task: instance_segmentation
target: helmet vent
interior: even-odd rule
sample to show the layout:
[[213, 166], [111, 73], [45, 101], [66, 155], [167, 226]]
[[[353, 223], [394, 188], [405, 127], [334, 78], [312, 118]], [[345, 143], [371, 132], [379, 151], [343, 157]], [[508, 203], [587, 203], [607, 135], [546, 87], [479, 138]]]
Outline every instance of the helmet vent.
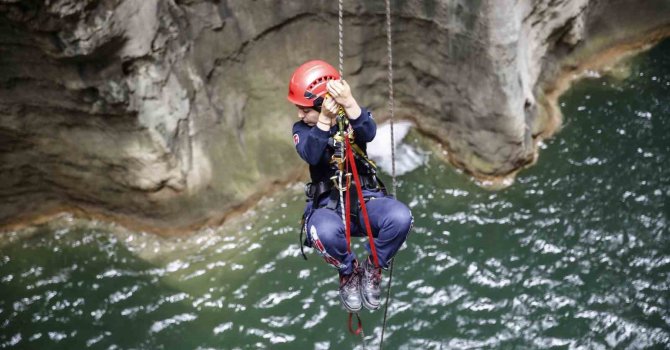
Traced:
[[331, 75], [326, 76], [320, 77], [311, 83], [307, 88], [307, 90], [311, 90], [318, 85], [324, 82], [335, 79], [335, 77]]

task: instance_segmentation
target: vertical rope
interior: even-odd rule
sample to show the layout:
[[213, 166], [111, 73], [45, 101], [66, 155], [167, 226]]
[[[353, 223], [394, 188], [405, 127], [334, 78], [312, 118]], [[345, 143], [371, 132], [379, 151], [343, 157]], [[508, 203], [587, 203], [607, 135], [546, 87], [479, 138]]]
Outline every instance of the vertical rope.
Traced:
[[[396, 178], [395, 155], [394, 124], [394, 102], [393, 79], [392, 41], [391, 10], [390, 0], [386, 0], [386, 23], [387, 41], [388, 63], [388, 80], [389, 102], [390, 125], [391, 131], [391, 143], [392, 165], [392, 192], [393, 196], [396, 196]], [[393, 273], [394, 259], [389, 262], [389, 280], [387, 288], [385, 307], [379, 349], [382, 350], [387, 320], [389, 303], [391, 294], [391, 289]]]
[[[341, 218], [346, 228], [347, 225], [345, 207], [345, 205], [343, 205], [344, 201], [343, 178], [343, 174], [342, 170], [338, 170], [337, 172], [337, 176], [339, 189], [340, 205], [341, 209]], [[341, 152], [345, 153], [344, 147], [344, 143], [342, 143], [341, 150]]]
[[[339, 68], [339, 72], [341, 79], [343, 76], [343, 0], [338, 0], [338, 46]], [[346, 216], [344, 203], [343, 182], [343, 178], [342, 169], [338, 173], [338, 180], [340, 200], [341, 214], [342, 220], [345, 226], [347, 226]], [[341, 146], [340, 151], [343, 158], [346, 153], [344, 142], [341, 142]], [[338, 116], [338, 120], [343, 117], [342, 116]], [[341, 126], [338, 122], [338, 126], [342, 127]], [[344, 130], [340, 130], [341, 133]], [[345, 134], [344, 137], [348, 137]]]
[[338, 5], [339, 3], [338, 20], [338, 38], [339, 58], [339, 72], [341, 77], [343, 77], [343, 0], [339, 0]]
[[394, 124], [394, 101], [393, 78], [393, 61], [392, 54], [391, 9], [390, 0], [386, 0], [386, 20], [387, 42], [388, 64], [388, 72], [389, 112], [390, 116], [391, 138], [392, 168], [392, 194], [396, 197], [396, 186], [397, 188], [396, 179], [395, 154]]
[[360, 329], [361, 341], [363, 350], [367, 350], [367, 347], [365, 339], [365, 334], [363, 330], [362, 325]]

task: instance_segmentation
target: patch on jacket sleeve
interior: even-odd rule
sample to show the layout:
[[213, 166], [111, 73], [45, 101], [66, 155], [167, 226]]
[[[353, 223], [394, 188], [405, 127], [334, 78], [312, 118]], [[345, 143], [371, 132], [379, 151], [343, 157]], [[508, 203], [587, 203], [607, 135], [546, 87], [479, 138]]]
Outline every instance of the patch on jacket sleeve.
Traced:
[[296, 133], [297, 134], [293, 134], [293, 139], [294, 145], [298, 145], [300, 141], [299, 135]]

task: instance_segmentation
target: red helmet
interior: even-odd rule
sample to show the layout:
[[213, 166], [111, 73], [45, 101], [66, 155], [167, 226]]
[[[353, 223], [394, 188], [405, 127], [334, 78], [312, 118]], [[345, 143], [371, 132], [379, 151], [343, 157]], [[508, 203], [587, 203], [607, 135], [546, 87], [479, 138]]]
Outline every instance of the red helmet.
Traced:
[[310, 107], [314, 106], [314, 102], [318, 97], [322, 97], [327, 92], [326, 85], [327, 81], [335, 79], [340, 79], [340, 74], [335, 68], [326, 62], [321, 60], [313, 60], [305, 63], [298, 67], [294, 72], [289, 83], [288, 100], [297, 105]]

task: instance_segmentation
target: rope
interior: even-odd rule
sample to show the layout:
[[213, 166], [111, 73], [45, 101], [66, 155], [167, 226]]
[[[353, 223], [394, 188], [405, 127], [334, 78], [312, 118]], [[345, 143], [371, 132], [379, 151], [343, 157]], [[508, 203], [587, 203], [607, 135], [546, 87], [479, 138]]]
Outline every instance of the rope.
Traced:
[[[366, 205], [364, 200], [360, 200], [360, 207], [363, 218], [364, 223], [369, 242], [371, 253], [373, 257], [374, 263], [376, 268], [380, 267], [378, 256], [370, 223]], [[355, 160], [350, 144], [350, 139], [347, 137], [345, 141], [347, 152], [347, 160], [351, 165], [351, 169], [353, 173], [353, 177], [356, 185], [356, 189], [357, 193], [359, 199], [363, 198], [362, 188]]]
[[[339, 73], [342, 80], [343, 77], [343, 0], [339, 0], [338, 13], [338, 45], [339, 67]], [[340, 203], [344, 203], [343, 185], [342, 178], [342, 168], [338, 173], [338, 181], [340, 197]], [[341, 204], [341, 213], [342, 221], [346, 227], [345, 207]], [[344, 157], [345, 155], [345, 147], [343, 141], [340, 146], [341, 146], [341, 156]], [[337, 125], [340, 127], [340, 132], [344, 132], [341, 129], [341, 125]], [[338, 116], [338, 118], [342, 118], [342, 116]]]
[[[388, 80], [389, 102], [391, 137], [392, 169], [392, 192], [393, 196], [396, 196], [396, 179], [395, 156], [394, 123], [394, 111], [393, 76], [392, 43], [391, 9], [390, 0], [386, 0], [386, 23], [387, 41], [388, 63]], [[393, 258], [389, 263], [389, 280], [387, 288], [386, 298], [382, 328], [379, 349], [381, 350], [383, 346], [384, 336], [386, 327], [391, 290], [394, 262]]]
[[[363, 350], [367, 350], [367, 348], [365, 340], [365, 334], [361, 325], [360, 331], [362, 347], [363, 347]], [[357, 315], [358, 317], [358, 314]]]
[[[340, 205], [341, 209], [341, 216], [343, 223], [346, 228], [346, 222], [347, 224], [346, 218], [345, 207], [341, 204], [345, 203], [344, 201], [343, 172], [344, 170], [341, 163], [338, 166], [337, 175], [337, 179], [338, 183], [337, 184], [339, 192]], [[343, 162], [345, 154], [346, 149], [345, 148], [344, 142], [340, 141], [340, 150], [341, 154], [340, 162]], [[338, 131], [340, 138], [343, 133], [342, 128], [343, 128], [340, 115], [338, 118]]]
[[[397, 183], [396, 178], [395, 155], [394, 124], [394, 108], [393, 75], [392, 45], [391, 20], [391, 9], [390, 0], [386, 0], [386, 21], [388, 60], [388, 77], [389, 105], [391, 136], [392, 170], [392, 195], [396, 197], [396, 191]], [[343, 0], [338, 0], [338, 44], [339, 74], [343, 77], [343, 18]], [[389, 302], [391, 293], [391, 287], [393, 272], [394, 258], [389, 262], [389, 281], [387, 289], [386, 302], [380, 344], [380, 350], [382, 349], [387, 319]], [[366, 349], [365, 337], [359, 315], [356, 314], [360, 326], [358, 330], [360, 332], [363, 349]], [[337, 180], [342, 190], [342, 173], [341, 170]], [[343, 203], [343, 193], [340, 189], [340, 203]], [[351, 313], [350, 315], [350, 324], [351, 322]], [[376, 253], [373, 257], [376, 258]], [[343, 214], [343, 220], [345, 215]]]
[[[338, 0], [338, 43], [339, 73], [342, 80], [343, 78], [343, 50], [343, 0]], [[357, 318], [359, 327], [356, 334], [360, 333], [363, 350], [368, 350], [365, 342], [365, 336], [362, 325], [362, 322], [358, 313], [355, 314]], [[345, 203], [343, 202], [342, 179], [342, 175], [340, 171], [339, 181], [340, 187], [340, 203]], [[342, 141], [342, 156], [345, 156], [345, 145]], [[345, 213], [343, 213], [343, 219], [346, 227], [346, 222]], [[349, 324], [351, 327], [351, 313], [349, 316]], [[345, 135], [345, 137], [348, 141], [348, 135]], [[344, 207], [342, 204], [342, 206], [344, 211]], [[347, 209], [347, 214], [349, 211]], [[352, 330], [350, 326], [350, 331]]]
[[[365, 336], [363, 328], [362, 321], [359, 315], [359, 313], [349, 313], [348, 320], [348, 325], [350, 333], [354, 334], [355, 335], [360, 335], [363, 349], [366, 350], [367, 348], [365, 340]], [[353, 316], [355, 315], [357, 319], [357, 328], [355, 331], [353, 328]]]
[[343, 70], [344, 72], [343, 65], [343, 0], [339, 0], [338, 24], [338, 38], [339, 60], [339, 72], [341, 77], [343, 77]]
[[388, 63], [388, 80], [389, 102], [390, 123], [391, 133], [391, 142], [392, 164], [392, 194], [396, 197], [396, 178], [395, 155], [394, 125], [394, 101], [393, 78], [393, 67], [392, 48], [391, 15], [390, 0], [386, 0], [386, 21], [387, 41]]

